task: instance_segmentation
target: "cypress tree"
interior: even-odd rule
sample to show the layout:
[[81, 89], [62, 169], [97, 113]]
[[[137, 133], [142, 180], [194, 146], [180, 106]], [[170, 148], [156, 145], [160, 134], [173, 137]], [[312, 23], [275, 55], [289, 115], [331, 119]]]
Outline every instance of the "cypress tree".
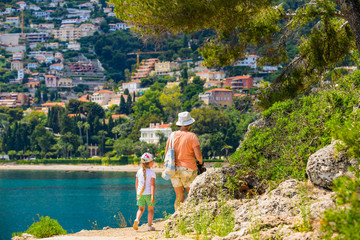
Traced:
[[43, 101], [46, 102], [48, 101], [48, 91], [46, 87], [43, 91]]
[[110, 136], [112, 136], [112, 130], [114, 126], [114, 122], [111, 114], [110, 114], [108, 126], [108, 130], [107, 131]]
[[124, 97], [122, 96], [124, 95], [121, 95], [120, 106], [120, 113], [122, 114], [126, 114], [126, 108], [127, 108]]
[[126, 101], [127, 110], [127, 114], [131, 114], [132, 112], [132, 100], [131, 95], [128, 95], [127, 102]]

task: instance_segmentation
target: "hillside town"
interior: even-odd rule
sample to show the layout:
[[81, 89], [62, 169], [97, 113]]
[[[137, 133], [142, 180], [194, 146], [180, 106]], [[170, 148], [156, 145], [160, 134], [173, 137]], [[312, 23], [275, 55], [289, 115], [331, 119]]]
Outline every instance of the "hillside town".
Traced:
[[[70, 151], [64, 150], [63, 157], [71, 156], [72, 151], [77, 157], [84, 148], [90, 157], [111, 152], [113, 157], [116, 148], [114, 142], [126, 121], [131, 122], [130, 126], [138, 126], [129, 130], [133, 142], [145, 142], [149, 144], [158, 144], [168, 137], [171, 132], [171, 126], [180, 110], [189, 111], [210, 106], [225, 109], [237, 108], [241, 111], [247, 111], [257, 99], [256, 92], [259, 86], [282, 66], [257, 66], [257, 54], [248, 54], [241, 60], [237, 61], [229, 68], [209, 68], [204, 66], [204, 59], [198, 54], [197, 49], [200, 45], [200, 39], [191, 39], [185, 35], [180, 39], [170, 39], [167, 48], [146, 47], [138, 38], [133, 37], [131, 27], [116, 17], [113, 5], [100, 0], [83, 1], [40, 0], [16, 1], [0, 5], [0, 106], [21, 111], [24, 115], [15, 120], [40, 114], [49, 120], [42, 126], [53, 134], [55, 144], [65, 133], [74, 131], [60, 126], [60, 120], [56, 123], [50, 119], [54, 111], [73, 119], [74, 130], [79, 121], [79, 142], [67, 143], [76, 148]], [[51, 151], [47, 156], [59, 156], [59, 152], [52, 147], [44, 148], [32, 144], [28, 141], [29, 146], [12, 146], [6, 143], [6, 134], [14, 137], [9, 128], [16, 131], [13, 119], [8, 117], [2, 127], [3, 136], [2, 147], [3, 156], [10, 151], [21, 152], [42, 152], [46, 149]], [[165, 94], [179, 94], [175, 99], [161, 100], [161, 107], [142, 109], [143, 102], [149, 101], [156, 105], [147, 95], [155, 91], [161, 91]], [[103, 109], [95, 121], [86, 107], [96, 103]], [[86, 142], [81, 132], [85, 132], [85, 123], [90, 124], [90, 132]], [[149, 111], [155, 119], [137, 124]], [[89, 149], [91, 145], [100, 146], [101, 151], [95, 153]], [[238, 135], [232, 143], [234, 152], [240, 140]], [[216, 150], [207, 149], [208, 155], [217, 155]], [[105, 136], [99, 140], [100, 130], [106, 130]], [[177, 103], [171, 106], [172, 100]], [[24, 157], [18, 154], [18, 158]]]

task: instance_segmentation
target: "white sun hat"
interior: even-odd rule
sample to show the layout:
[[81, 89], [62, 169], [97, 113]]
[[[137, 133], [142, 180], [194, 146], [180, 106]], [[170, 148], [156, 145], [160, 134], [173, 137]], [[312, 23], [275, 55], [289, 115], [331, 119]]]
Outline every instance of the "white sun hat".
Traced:
[[147, 163], [153, 161], [153, 157], [152, 154], [145, 152], [141, 157], [141, 162], [143, 163]]
[[182, 112], [178, 114], [178, 121], [176, 123], [177, 126], [187, 126], [193, 124], [195, 121], [196, 120], [192, 118], [189, 112]]

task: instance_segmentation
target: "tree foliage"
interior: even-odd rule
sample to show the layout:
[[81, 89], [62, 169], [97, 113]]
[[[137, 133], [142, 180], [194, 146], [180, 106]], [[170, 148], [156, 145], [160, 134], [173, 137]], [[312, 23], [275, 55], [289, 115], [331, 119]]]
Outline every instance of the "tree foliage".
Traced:
[[[249, 49], [256, 49], [261, 57], [260, 62], [275, 65], [291, 61], [274, 83], [262, 92], [261, 101], [263, 107], [269, 107], [276, 101], [294, 97], [298, 94], [309, 90], [313, 83], [318, 81], [327, 70], [333, 68], [353, 50], [359, 51], [360, 47], [360, 4], [358, 0], [335, 1], [331, 0], [299, 1], [292, 3], [288, 1], [279, 1], [285, 5], [273, 0], [261, 1], [256, 0], [252, 1], [237, 0], [229, 1], [216, 0], [212, 1], [172, 0], [168, 1], [160, 0], [150, 0], [146, 1], [138, 0], [111, 0], [116, 6], [115, 11], [118, 17], [134, 25], [137, 30], [144, 34], [153, 34], [161, 36], [169, 32], [176, 34], [183, 33], [189, 33], [210, 28], [215, 33], [202, 47], [200, 51], [205, 60], [205, 64], [209, 66], [226, 66], [232, 64], [235, 60], [243, 58]], [[292, 61], [288, 56], [288, 39], [299, 32], [305, 32], [298, 43], [299, 53]]]

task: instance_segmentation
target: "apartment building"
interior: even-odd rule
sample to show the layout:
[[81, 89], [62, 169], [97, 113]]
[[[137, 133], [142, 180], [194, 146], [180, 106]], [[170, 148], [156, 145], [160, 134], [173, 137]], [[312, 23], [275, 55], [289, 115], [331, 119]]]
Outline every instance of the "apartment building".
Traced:
[[205, 92], [204, 94], [199, 94], [199, 98], [206, 104], [208, 105], [213, 104], [220, 106], [224, 106], [227, 107], [232, 106], [232, 97], [233, 99], [232, 91], [228, 89], [219, 88], [215, 88]]
[[234, 66], [238, 66], [249, 67], [253, 69], [256, 69], [257, 67], [257, 63], [256, 61], [258, 57], [257, 55], [249, 55], [245, 57], [246, 58], [235, 62], [233, 65]]
[[158, 75], [163, 76], [170, 75], [172, 74], [174, 70], [178, 70], [180, 68], [180, 64], [176, 62], [172, 62], [169, 61], [165, 62], [159, 62], [155, 63], [155, 74]]
[[252, 77], [247, 75], [248, 76], [241, 76], [231, 77], [227, 78], [224, 82], [225, 83], [224, 86], [229, 86], [234, 90], [240, 91], [244, 89], [251, 89], [253, 86], [253, 79]]
[[65, 24], [67, 25], [62, 25], [58, 30], [54, 30], [53, 32], [54, 36], [55, 39], [59, 39], [61, 41], [73, 41], [81, 38], [81, 30], [73, 25], [74, 24]]
[[96, 69], [94, 64], [92, 63], [86, 63], [79, 62], [75, 63], [69, 64], [71, 67], [71, 71], [74, 72], [96, 72]]
[[49, 36], [48, 33], [44, 32], [40, 33], [26, 33], [26, 37], [29, 43], [32, 44], [30, 43], [34, 43], [47, 42], [45, 41], [49, 40]]
[[12, 92], [10, 93], [1, 93], [0, 96], [0, 106], [2, 106], [12, 108], [21, 107], [27, 104], [28, 104], [31, 99], [29, 95], [25, 93], [22, 93]]
[[140, 80], [140, 79], [148, 77], [150, 74], [155, 68], [155, 64], [159, 62], [160, 62], [160, 60], [156, 58], [151, 58], [153, 59], [148, 59], [142, 62], [141, 63], [137, 70], [133, 76], [131, 76], [131, 80], [136, 81]]
[[195, 75], [200, 77], [201, 79], [205, 79], [207, 81], [221, 81], [226, 78], [226, 73], [222, 71], [212, 71], [206, 70], [204, 71], [203, 71], [195, 73]]

